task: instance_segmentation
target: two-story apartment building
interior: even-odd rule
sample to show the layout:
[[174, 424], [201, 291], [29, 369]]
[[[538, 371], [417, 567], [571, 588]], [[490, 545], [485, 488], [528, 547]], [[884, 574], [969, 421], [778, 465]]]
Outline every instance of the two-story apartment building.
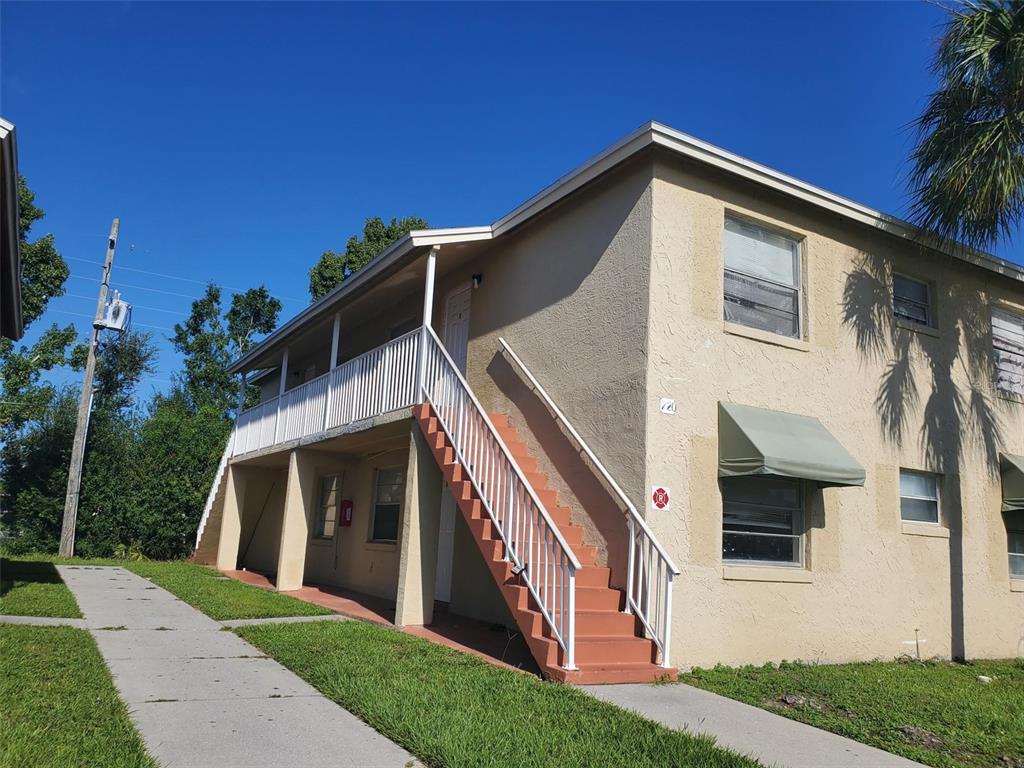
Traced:
[[197, 558], [226, 570], [242, 567], [272, 574], [280, 591], [326, 583], [395, 601], [396, 624], [430, 624], [437, 603], [457, 614], [518, 626], [545, 674], [573, 681], [650, 680], [669, 667], [791, 659], [834, 661], [900, 656], [1007, 657], [1024, 654], [1024, 269], [990, 256], [922, 238], [910, 225], [651, 122], [489, 226], [412, 232], [234, 363], [234, 372], [258, 376], [264, 400], [239, 416], [197, 537]]

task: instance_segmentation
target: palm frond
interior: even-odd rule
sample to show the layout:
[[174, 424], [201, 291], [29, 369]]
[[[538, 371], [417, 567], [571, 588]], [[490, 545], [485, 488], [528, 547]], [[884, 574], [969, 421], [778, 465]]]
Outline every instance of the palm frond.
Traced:
[[975, 0], [952, 9], [932, 65], [940, 83], [917, 122], [918, 142], [912, 157], [911, 185], [912, 195], [911, 216], [919, 226], [944, 238], [961, 241], [973, 247], [986, 248], [1012, 233], [1024, 216], [1024, 0]]

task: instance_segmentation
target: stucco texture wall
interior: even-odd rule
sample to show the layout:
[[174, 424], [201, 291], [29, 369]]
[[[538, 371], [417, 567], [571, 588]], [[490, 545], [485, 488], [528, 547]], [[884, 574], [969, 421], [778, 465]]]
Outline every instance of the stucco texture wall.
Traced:
[[485, 255], [446, 275], [437, 285], [433, 326], [443, 335], [446, 294], [478, 273], [483, 284], [471, 294], [467, 379], [486, 410], [507, 414], [531, 448], [564, 506], [572, 508], [574, 521], [586, 528], [585, 543], [598, 547], [602, 563], [608, 558], [616, 583], [624, 580], [624, 515], [578, 455], [578, 450], [559, 430], [548, 410], [500, 354], [498, 337], [504, 337], [600, 457], [622, 487], [639, 500], [644, 479], [644, 380], [651, 214], [651, 164], [645, 160], [622, 168], [511, 234], [502, 236]]
[[[666, 156], [655, 164], [645, 414], [636, 421], [646, 424], [645, 488], [662, 484], [672, 489], [671, 511], [647, 511], [651, 526], [683, 570], [674, 589], [673, 662], [683, 666], [793, 659], [833, 661], [892, 657], [920, 651], [922, 656], [1014, 656], [1024, 653], [1024, 596], [1009, 586], [1005, 524], [999, 511], [998, 450], [1024, 453], [1024, 404], [996, 396], [991, 387], [989, 305], [1000, 300], [1024, 304], [1024, 286], [887, 236], [701, 171]], [[795, 580], [778, 568], [727, 569], [722, 562], [722, 507], [718, 476], [717, 402], [728, 401], [817, 417], [867, 470], [864, 488], [807, 489], [806, 570]], [[725, 324], [723, 317], [723, 229], [726, 210], [778, 228], [803, 240], [804, 340], [791, 342]], [[900, 467], [940, 472], [944, 519], [939, 530], [905, 527], [900, 521], [898, 475]], [[889, 282], [892, 269], [933, 281], [939, 322], [934, 332], [911, 331], [894, 324]], [[679, 410], [672, 416], [658, 412], [659, 398], [675, 398]]]

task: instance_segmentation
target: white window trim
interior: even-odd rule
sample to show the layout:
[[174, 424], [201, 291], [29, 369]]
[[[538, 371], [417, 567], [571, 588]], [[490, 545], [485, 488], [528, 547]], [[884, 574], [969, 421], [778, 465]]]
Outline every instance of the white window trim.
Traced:
[[[752, 280], [759, 280], [789, 290], [797, 290], [797, 336], [790, 336], [756, 328], [732, 321], [725, 322], [759, 331], [786, 339], [801, 341], [806, 341], [804, 301], [805, 296], [804, 285], [804, 251], [805, 237], [750, 217], [726, 210], [723, 221], [723, 230], [722, 274], [728, 271]], [[730, 218], [767, 231], [790, 240], [795, 244], [794, 285], [785, 284], [768, 278], [752, 275], [741, 270], [733, 269], [726, 266], [726, 256], [724, 247], [725, 229], [725, 221]], [[726, 298], [723, 285], [722, 296], [723, 305]]]
[[998, 385], [997, 369], [995, 353], [995, 317], [998, 312], [1012, 317], [1019, 318], [1024, 322], [1024, 307], [1000, 302], [996, 302], [991, 306], [990, 317], [991, 347], [990, 353], [992, 357], [992, 386], [998, 396], [1016, 400], [1024, 399], [1024, 389], [1020, 390], [1002, 387]]
[[[932, 478], [935, 482], [935, 498], [910, 494], [904, 495], [902, 490], [898, 488], [900, 502], [899, 511], [901, 523], [920, 526], [930, 526], [941, 527], [943, 518], [942, 505], [942, 479], [939, 474], [923, 470], [918, 470], [900, 467], [899, 474], [910, 474]], [[902, 515], [902, 502], [904, 498], [908, 499], [935, 502], [936, 508], [936, 521], [928, 521], [905, 519]]]
[[[378, 502], [379, 484], [379, 475], [381, 471], [398, 470], [404, 469], [402, 465], [396, 465], [392, 466], [384, 466], [375, 468], [374, 473], [373, 498], [367, 543], [379, 545], [393, 545], [397, 543], [399, 533], [401, 524], [401, 519], [404, 505], [404, 501], [398, 501], [398, 528], [395, 539], [388, 539], [374, 538]], [[403, 481], [403, 493], [404, 491], [404, 479]]]
[[[1024, 558], [1024, 554], [1009, 552], [1009, 540], [1010, 534], [1014, 534], [1024, 536], [1024, 530], [1007, 529], [1008, 561], [1010, 557], [1017, 557]], [[1010, 575], [1011, 581], [1024, 586], [1024, 573], [1017, 575], [1013, 574], [1011, 570]]]
[[726, 529], [724, 520], [725, 510], [725, 497], [722, 493], [722, 507], [721, 530], [722, 536], [721, 549], [724, 550], [724, 536], [728, 533], [737, 533], [745, 535], [783, 537], [792, 537], [798, 539], [798, 559], [794, 561], [753, 560], [747, 559], [726, 557], [723, 551], [721, 558], [724, 567], [743, 567], [793, 569], [806, 569], [806, 556], [805, 552], [807, 527], [806, 520], [807, 511], [806, 507], [804, 482], [796, 479], [790, 478], [797, 484], [799, 495], [797, 508], [792, 508], [785, 506], [747, 502], [744, 503], [763, 508], [790, 511], [794, 512], [793, 528], [799, 532], [788, 534], [766, 534], [738, 531], [730, 531]]
[[[934, 282], [922, 279], [901, 271], [893, 271], [892, 276], [893, 316], [899, 321], [914, 326], [932, 329], [937, 328], [936, 315]], [[904, 317], [896, 313], [896, 297], [895, 280], [897, 276], [925, 287], [928, 302], [925, 306], [927, 318], [925, 323], [920, 323], [913, 319]], [[919, 304], [919, 302], [909, 299], [912, 303]]]

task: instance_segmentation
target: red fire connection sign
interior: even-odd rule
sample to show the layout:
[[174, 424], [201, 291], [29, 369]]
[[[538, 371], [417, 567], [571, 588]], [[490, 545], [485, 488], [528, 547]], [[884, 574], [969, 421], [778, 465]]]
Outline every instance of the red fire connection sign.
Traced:
[[655, 508], [659, 510], [668, 510], [670, 507], [670, 493], [668, 489], [660, 486], [653, 487], [652, 498], [652, 502]]

